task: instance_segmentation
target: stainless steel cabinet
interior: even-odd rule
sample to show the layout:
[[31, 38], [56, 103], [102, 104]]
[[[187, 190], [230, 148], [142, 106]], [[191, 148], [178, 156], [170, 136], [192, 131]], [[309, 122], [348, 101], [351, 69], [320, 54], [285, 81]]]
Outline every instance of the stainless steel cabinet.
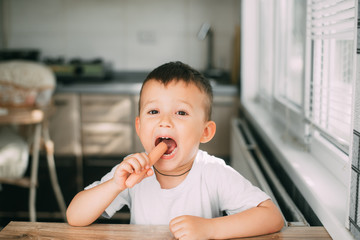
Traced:
[[81, 94], [81, 112], [82, 146], [84, 155], [97, 155], [101, 156], [106, 155], [122, 155], [132, 153], [134, 142], [133, 120], [134, 116], [132, 99], [130, 95], [108, 94]]
[[132, 152], [132, 142], [133, 134], [131, 126], [127, 123], [114, 123], [105, 122], [101, 123], [82, 123], [82, 140], [83, 154], [86, 155], [96, 155], [100, 156], [107, 155], [121, 155], [128, 154]]
[[81, 115], [83, 123], [92, 122], [109, 122], [116, 123], [121, 122], [130, 123], [132, 120], [132, 105], [130, 96], [126, 95], [117, 95], [113, 94], [109, 95], [101, 94], [81, 94]]
[[200, 145], [200, 149], [207, 151], [209, 154], [214, 155], [220, 157], [228, 157], [230, 154], [230, 139], [231, 123], [231, 119], [237, 116], [238, 110], [238, 105], [237, 107], [238, 99], [236, 96], [223, 96], [214, 96], [212, 115], [212, 119], [216, 124], [216, 133], [214, 137], [210, 142]]

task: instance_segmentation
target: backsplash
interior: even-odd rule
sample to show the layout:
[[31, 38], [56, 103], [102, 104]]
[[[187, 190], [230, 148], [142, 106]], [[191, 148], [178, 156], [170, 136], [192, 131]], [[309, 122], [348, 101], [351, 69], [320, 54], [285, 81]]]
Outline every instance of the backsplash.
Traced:
[[99, 57], [112, 64], [115, 70], [123, 71], [150, 70], [164, 62], [176, 60], [183, 61], [201, 70], [206, 68], [207, 48], [207, 39], [201, 40], [197, 36], [201, 26], [204, 22], [210, 22], [214, 35], [214, 67], [230, 70], [234, 47], [235, 27], [239, 25], [240, 19], [240, 0], [234, 0], [219, 1], [215, 0], [180, 0], [176, 1], [160, 0], [149, 1], [145, 0], [128, 1], [110, 0], [99, 1], [95, 0], [38, 0], [30, 1], [26, 0], [8, 1], [3, 0], [3, 12], [1, 21], [5, 23], [4, 31], [0, 32], [2, 48], [31, 48], [40, 49], [42, 58], [53, 57], [92, 59]]

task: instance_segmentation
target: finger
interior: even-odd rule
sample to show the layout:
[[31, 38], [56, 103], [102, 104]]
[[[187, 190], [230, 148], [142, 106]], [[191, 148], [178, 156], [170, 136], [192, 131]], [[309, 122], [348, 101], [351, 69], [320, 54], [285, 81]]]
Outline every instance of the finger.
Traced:
[[[134, 154], [133, 159], [134, 159], [138, 162], [136, 163], [139, 164], [139, 168], [136, 168], [136, 172], [139, 173], [145, 169], [147, 169], [150, 167], [146, 167], [149, 165], [149, 159], [147, 155], [145, 154], [147, 153], [139, 153], [135, 155]], [[132, 162], [132, 159], [131, 160]]]
[[127, 155], [127, 156], [122, 159], [125, 160], [129, 158], [133, 157], [134, 154], [131, 154]]
[[185, 230], [184, 232], [182, 228], [176, 228], [174, 229], [170, 229], [170, 230], [176, 239], [183, 239], [181, 238], [185, 237]]
[[182, 216], [179, 216], [172, 219], [169, 224], [172, 225], [178, 224], [182, 222], [184, 218], [183, 214]]
[[134, 156], [134, 157], [139, 163], [141, 167], [141, 170], [139, 171], [142, 171], [146, 169], [150, 168], [150, 161], [148, 156], [144, 151], [143, 153], [139, 153]]
[[133, 167], [129, 164], [126, 162], [123, 163], [119, 165], [119, 170], [121, 170], [125, 171], [129, 173], [133, 173], [134, 171]]
[[154, 172], [151, 168], [149, 169], [148, 169], [145, 176], [148, 177], [153, 175], [154, 173]]
[[182, 229], [183, 225], [181, 224], [182, 220], [181, 222], [180, 217], [175, 217], [177, 218], [172, 219], [169, 224], [170, 231], [171, 230], [173, 233], [177, 232]]
[[130, 159], [137, 159], [140, 163], [144, 167], [150, 163], [150, 161], [146, 153], [142, 152], [143, 153], [137, 153], [126, 156], [126, 157], [122, 160], [127, 161]]
[[147, 154], [143, 152], [144, 153], [140, 153], [139, 158], [140, 159], [138, 159], [143, 169], [148, 169], [150, 166], [150, 160]]
[[127, 160], [126, 159], [126, 163], [130, 165], [133, 168], [134, 172], [138, 173], [139, 172], [142, 170], [142, 167], [139, 161], [137, 161], [139, 160], [135, 158], [131, 158]]

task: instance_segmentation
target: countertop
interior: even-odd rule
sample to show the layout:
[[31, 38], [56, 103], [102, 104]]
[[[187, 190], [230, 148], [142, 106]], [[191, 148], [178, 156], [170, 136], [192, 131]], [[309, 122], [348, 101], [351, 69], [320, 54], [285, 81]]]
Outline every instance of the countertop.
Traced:
[[[126, 94], [135, 95], [139, 94], [143, 80], [146, 78], [147, 73], [143, 72], [131, 72], [129, 73], [118, 73], [114, 75], [111, 79], [105, 80], [85, 80], [68, 82], [66, 83], [58, 82], [56, 88], [55, 92], [58, 93], [70, 92], [73, 93], [93, 93], [122, 94]], [[213, 88], [214, 95], [218, 95], [233, 96], [239, 94], [236, 85], [224, 84], [220, 84], [213, 80], [211, 80], [211, 84]]]

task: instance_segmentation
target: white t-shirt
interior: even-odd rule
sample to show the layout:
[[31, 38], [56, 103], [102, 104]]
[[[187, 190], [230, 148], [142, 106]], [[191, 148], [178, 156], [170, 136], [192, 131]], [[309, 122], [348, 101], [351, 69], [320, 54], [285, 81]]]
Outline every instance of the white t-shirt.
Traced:
[[[155, 173], [153, 176], [146, 178], [132, 188], [125, 190], [118, 195], [105, 211], [103, 216], [110, 218], [112, 216], [125, 205], [129, 207], [131, 214], [130, 224], [153, 224], [168, 225], [173, 218], [183, 215], [190, 215], [208, 218], [214, 218], [222, 215], [222, 211], [226, 211], [227, 214], [234, 214], [256, 206], [270, 197], [258, 188], [254, 186], [231, 167], [225, 164], [223, 160], [210, 155], [203, 151], [199, 150], [195, 159], [191, 170], [183, 182], [176, 187], [171, 189], [161, 189], [160, 185], [156, 178]], [[116, 167], [116, 166], [100, 180], [85, 188], [88, 189], [93, 187], [112, 178]]]

